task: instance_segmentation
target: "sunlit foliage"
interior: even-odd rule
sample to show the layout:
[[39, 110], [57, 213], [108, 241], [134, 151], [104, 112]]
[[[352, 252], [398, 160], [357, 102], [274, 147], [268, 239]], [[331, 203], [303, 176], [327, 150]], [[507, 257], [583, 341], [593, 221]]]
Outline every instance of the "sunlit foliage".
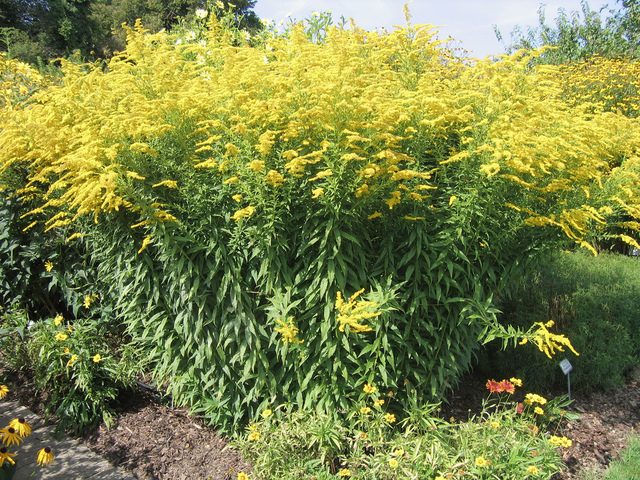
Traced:
[[[409, 26], [387, 33], [341, 28], [328, 29], [323, 42], [312, 42], [301, 27], [257, 41], [210, 18], [206, 29], [188, 38], [146, 33], [141, 25], [129, 31], [127, 50], [104, 65], [77, 66], [63, 61], [63, 82], [36, 94], [28, 108], [1, 114], [0, 162], [8, 186], [39, 204], [30, 213], [33, 227], [83, 237], [103, 272], [103, 302], [110, 301], [132, 334], [149, 342], [159, 380], [173, 379], [169, 385], [177, 399], [194, 405], [221, 423], [252, 414], [275, 398], [322, 409], [345, 403], [345, 392], [359, 390], [364, 382], [393, 387], [408, 379], [426, 394], [438, 396], [470, 365], [474, 349], [495, 320], [493, 296], [509, 289], [511, 278], [543, 250], [568, 242], [590, 249], [587, 234], [615, 213], [638, 218], [638, 121], [588, 102], [572, 103], [557, 67], [531, 67], [535, 52], [479, 61], [461, 61], [435, 40], [432, 26]], [[336, 293], [364, 290], [361, 300], [377, 306], [359, 334], [336, 319]], [[297, 341], [283, 342], [277, 319], [291, 319]], [[17, 170], [27, 171], [25, 184], [9, 184], [7, 173]], [[631, 66], [620, 62], [621, 75]]]

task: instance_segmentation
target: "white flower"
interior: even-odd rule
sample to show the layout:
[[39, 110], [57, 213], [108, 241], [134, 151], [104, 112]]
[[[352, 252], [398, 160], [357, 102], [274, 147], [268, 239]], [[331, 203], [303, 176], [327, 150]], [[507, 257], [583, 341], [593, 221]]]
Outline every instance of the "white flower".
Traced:
[[224, 4], [220, 1], [219, 0], [215, 2], [216, 7], [220, 8], [221, 9], [225, 8], [224, 7]]
[[312, 17], [318, 17], [321, 15], [318, 12], [312, 11], [311, 14]]
[[175, 43], [177, 45], [181, 45], [182, 43], [182, 39], [178, 38]]
[[286, 14], [285, 17], [285, 18], [290, 17], [292, 16], [292, 12], [290, 12]]
[[191, 31], [189, 32], [188, 32], [186, 36], [185, 35], [186, 40], [195, 40], [196, 36], [195, 32]]
[[208, 11], [204, 9], [196, 9], [195, 14], [197, 18], [203, 19], [207, 17], [208, 13]]

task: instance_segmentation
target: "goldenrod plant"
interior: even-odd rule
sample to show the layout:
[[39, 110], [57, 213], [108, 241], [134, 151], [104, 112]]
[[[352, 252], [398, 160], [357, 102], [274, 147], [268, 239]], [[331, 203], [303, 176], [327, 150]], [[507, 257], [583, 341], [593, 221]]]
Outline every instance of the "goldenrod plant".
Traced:
[[[562, 98], [563, 87], [552, 67], [535, 68], [531, 61], [543, 51], [523, 52], [480, 60], [460, 59], [439, 40], [432, 25], [407, 25], [386, 33], [342, 25], [310, 36], [302, 23], [288, 26], [284, 35], [269, 29], [250, 37], [212, 14], [194, 35], [150, 34], [140, 22], [128, 30], [127, 48], [105, 64], [78, 65], [62, 60], [63, 80], [34, 93], [27, 108], [1, 110], [0, 166], [7, 193], [34, 203], [25, 215], [27, 231], [60, 236], [87, 252], [97, 269], [95, 293], [134, 338], [146, 343], [157, 381], [165, 383], [177, 402], [190, 405], [226, 430], [252, 417], [270, 402], [287, 400], [323, 411], [346, 408], [350, 396], [368, 382], [392, 390], [408, 379], [422, 395], [437, 399], [469, 368], [476, 348], [496, 324], [495, 296], [508, 293], [516, 276], [528, 270], [542, 252], [567, 244], [595, 251], [587, 239], [595, 227], [624, 216], [638, 218], [636, 163], [640, 129], [635, 119]], [[343, 313], [335, 300], [360, 291], [357, 301], [371, 308]], [[636, 246], [633, 236], [619, 237]]]

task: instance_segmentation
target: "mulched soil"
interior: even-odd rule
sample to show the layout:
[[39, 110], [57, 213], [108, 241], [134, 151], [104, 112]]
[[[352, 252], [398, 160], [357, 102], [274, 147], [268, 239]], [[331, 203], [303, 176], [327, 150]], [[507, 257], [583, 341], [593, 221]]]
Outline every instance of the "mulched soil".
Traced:
[[[250, 472], [251, 468], [229, 444], [228, 440], [183, 409], [174, 408], [158, 401], [158, 397], [141, 387], [127, 395], [119, 408], [119, 415], [115, 427], [107, 429], [104, 425], [78, 439], [113, 464], [130, 471], [141, 480], [224, 480], [235, 479], [238, 471]], [[563, 457], [564, 465], [563, 471], [554, 475], [552, 480], [583, 480], [586, 472], [596, 473], [605, 471], [610, 462], [626, 448], [629, 435], [640, 434], [640, 369], [638, 369], [624, 387], [605, 393], [596, 393], [589, 395], [575, 395], [570, 409], [580, 415], [579, 419], [561, 426], [561, 434], [573, 439], [573, 446], [566, 450]], [[469, 374], [461, 381], [458, 389], [452, 393], [442, 410], [444, 415], [461, 421], [480, 411], [482, 401], [486, 396], [485, 379]], [[42, 399], [34, 397], [32, 389], [26, 385], [11, 395], [33, 411], [41, 413]], [[550, 398], [561, 392], [539, 392]]]

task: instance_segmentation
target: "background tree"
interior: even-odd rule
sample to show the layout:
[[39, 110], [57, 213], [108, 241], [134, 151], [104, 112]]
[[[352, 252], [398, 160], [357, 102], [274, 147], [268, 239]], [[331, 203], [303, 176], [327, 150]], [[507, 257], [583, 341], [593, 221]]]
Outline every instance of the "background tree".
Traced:
[[257, 0], [218, 1], [212, 2], [199, 0], [0, 0], [0, 28], [12, 28], [0, 34], [0, 48], [29, 63], [37, 63], [39, 59], [46, 61], [63, 56], [68, 56], [77, 51], [83, 57], [108, 57], [115, 51], [124, 49], [126, 34], [122, 24], [134, 25], [140, 18], [145, 28], [154, 33], [162, 29], [169, 31], [183, 18], [188, 19], [194, 15], [196, 9], [203, 9], [220, 15], [231, 13], [235, 18], [237, 27], [254, 33], [263, 26], [253, 9]]
[[[558, 9], [558, 16], [555, 20], [555, 26], [547, 25], [544, 4], [539, 9], [539, 24], [535, 27], [527, 27], [525, 31], [518, 26], [510, 33], [511, 43], [504, 48], [508, 54], [520, 49], [530, 49], [546, 46], [558, 47], [547, 52], [539, 58], [538, 62], [550, 64], [569, 63], [587, 59], [595, 55], [611, 58], [629, 57], [637, 59], [640, 55], [639, 43], [640, 37], [640, 2], [636, 0], [622, 0], [620, 10], [610, 9], [606, 6], [597, 11], [591, 9], [587, 1], [583, 0], [581, 4], [581, 11], [568, 12], [563, 9]], [[494, 30], [499, 41], [504, 42], [503, 35], [494, 24]]]

